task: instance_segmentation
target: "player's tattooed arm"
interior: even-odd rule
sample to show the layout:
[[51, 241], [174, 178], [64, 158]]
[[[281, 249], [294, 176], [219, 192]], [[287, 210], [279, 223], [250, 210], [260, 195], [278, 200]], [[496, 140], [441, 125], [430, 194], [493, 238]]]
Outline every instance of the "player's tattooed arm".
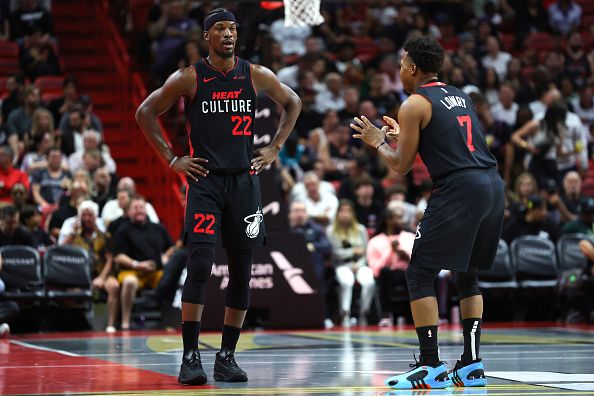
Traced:
[[301, 101], [298, 95], [290, 88], [280, 82], [274, 73], [265, 67], [258, 65], [251, 65], [252, 79], [256, 92], [264, 91], [272, 99], [283, 108], [278, 128], [276, 133], [271, 143], [267, 146], [256, 151], [252, 163], [252, 168], [258, 173], [274, 162], [282, 146], [292, 131], [301, 109]]
[[[355, 123], [350, 124], [351, 128], [358, 132], [354, 137], [361, 139], [371, 146], [378, 149], [380, 155], [389, 167], [400, 174], [405, 174], [410, 171], [418, 150], [420, 130], [427, 124], [431, 116], [431, 107], [428, 101], [419, 95], [411, 95], [401, 106], [399, 113], [400, 125], [394, 120], [388, 117], [383, 118], [390, 125], [380, 129], [376, 127], [365, 117], [355, 118]], [[383, 143], [386, 135], [393, 136], [398, 138], [398, 144], [395, 150], [388, 145]]]
[[205, 158], [193, 158], [186, 156], [175, 159], [176, 157], [167, 143], [164, 138], [161, 130], [157, 121], [157, 117], [165, 112], [182, 96], [192, 99], [196, 88], [196, 73], [193, 66], [177, 71], [170, 76], [161, 88], [157, 89], [148, 96], [138, 108], [136, 114], [136, 120], [148, 141], [159, 154], [162, 159], [175, 171], [183, 174], [194, 181], [198, 180], [197, 176], [206, 177], [208, 170], [200, 164], [208, 162]]

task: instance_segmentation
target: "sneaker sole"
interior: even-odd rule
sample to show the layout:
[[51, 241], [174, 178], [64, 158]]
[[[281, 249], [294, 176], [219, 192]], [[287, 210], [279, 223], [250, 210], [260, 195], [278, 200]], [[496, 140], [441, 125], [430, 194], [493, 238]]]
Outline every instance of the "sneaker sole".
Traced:
[[213, 376], [214, 380], [220, 382], [247, 382], [248, 378], [245, 376], [236, 376], [226, 377], [222, 374], [218, 373], [215, 372]]
[[462, 381], [462, 384], [455, 383], [453, 380], [452, 383], [455, 387], [484, 387], [488, 384], [486, 379], [479, 379], [467, 380], [469, 379]]
[[207, 377], [197, 376], [199, 377], [194, 377], [186, 379], [182, 379], [178, 377], [178, 383], [184, 385], [193, 385], [197, 386], [206, 384], [207, 382]]
[[387, 387], [392, 389], [407, 390], [413, 390], [436, 389], [445, 389], [452, 386], [454, 384], [450, 381], [444, 381], [443, 383], [437, 382], [432, 384], [428, 384], [424, 383], [421, 385], [414, 386], [408, 381], [404, 381], [402, 385], [398, 387], [398, 384], [392, 385], [389, 384], [388, 378], [383, 382]]

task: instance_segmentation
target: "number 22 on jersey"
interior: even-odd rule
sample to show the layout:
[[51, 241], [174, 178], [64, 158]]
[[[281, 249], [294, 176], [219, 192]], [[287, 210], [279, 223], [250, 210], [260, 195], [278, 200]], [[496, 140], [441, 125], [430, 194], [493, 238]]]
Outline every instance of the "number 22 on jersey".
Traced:
[[231, 116], [231, 122], [235, 123], [232, 133], [233, 136], [252, 136], [251, 126], [253, 121], [251, 116], [237, 116], [233, 115], [235, 116]]
[[457, 116], [457, 118], [458, 122], [461, 127], [465, 127], [466, 131], [466, 140], [467, 146], [470, 152], [474, 152], [476, 150], [475, 149], [472, 142], [472, 120], [470, 116], [469, 115], [465, 115], [463, 116]]

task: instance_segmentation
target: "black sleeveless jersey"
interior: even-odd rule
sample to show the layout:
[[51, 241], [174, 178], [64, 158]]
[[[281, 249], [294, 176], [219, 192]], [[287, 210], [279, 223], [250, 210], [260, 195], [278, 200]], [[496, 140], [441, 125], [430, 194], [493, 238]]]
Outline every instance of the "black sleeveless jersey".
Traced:
[[484, 137], [482, 126], [477, 116], [471, 100], [465, 93], [458, 89], [440, 82], [434, 82], [422, 86], [415, 91], [431, 102], [432, 108], [432, 116], [427, 126], [420, 131], [420, 138], [418, 151], [430, 174], [433, 181], [448, 174], [465, 169], [484, 169], [496, 166], [496, 160], [490, 152]]
[[186, 109], [186, 116], [191, 154], [192, 157], [202, 157], [208, 159], [207, 169], [231, 171], [232, 170], [249, 169], [251, 164], [254, 137], [253, 135], [256, 105], [256, 93], [252, 83], [250, 63], [236, 56], [235, 66], [226, 73], [216, 69], [204, 58], [194, 64], [197, 80], [196, 91], [194, 97]]

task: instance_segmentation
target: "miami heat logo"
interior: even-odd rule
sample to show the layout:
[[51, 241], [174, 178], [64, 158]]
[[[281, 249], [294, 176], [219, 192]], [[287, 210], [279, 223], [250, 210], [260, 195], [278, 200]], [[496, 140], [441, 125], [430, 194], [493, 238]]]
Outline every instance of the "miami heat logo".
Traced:
[[258, 236], [260, 228], [260, 224], [263, 220], [263, 215], [259, 207], [257, 212], [253, 214], [247, 216], [243, 219], [248, 224], [246, 228], [246, 235], [250, 238], [255, 238]]

